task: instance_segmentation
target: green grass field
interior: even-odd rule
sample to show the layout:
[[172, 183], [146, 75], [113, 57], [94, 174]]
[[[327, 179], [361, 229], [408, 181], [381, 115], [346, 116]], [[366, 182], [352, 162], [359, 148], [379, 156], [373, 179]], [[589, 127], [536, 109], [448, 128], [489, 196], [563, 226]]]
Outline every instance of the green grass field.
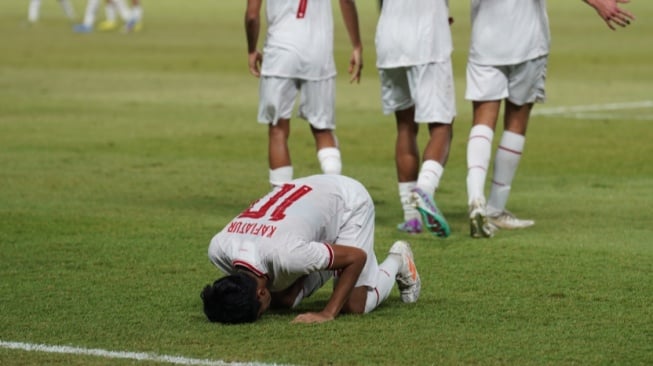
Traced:
[[[653, 2], [639, 0], [625, 6], [639, 18], [629, 29], [611, 32], [582, 1], [548, 1], [553, 39], [547, 83], [548, 103], [535, 107], [525, 151], [508, 207], [520, 216], [536, 219], [536, 226], [523, 231], [501, 232], [491, 240], [471, 240], [466, 219], [465, 152], [472, 107], [464, 100], [466, 51], [469, 32], [469, 1], [452, 1], [458, 110], [451, 156], [436, 200], [452, 225], [453, 235], [444, 241], [425, 234], [404, 237], [393, 228], [402, 218], [394, 172], [394, 120], [381, 114], [373, 39], [377, 12], [374, 1], [358, 1], [365, 49], [364, 77], [361, 85], [349, 85], [346, 71], [349, 47], [340, 16], [336, 11], [337, 93], [337, 120], [345, 173], [365, 183], [377, 204], [377, 253], [381, 259], [395, 239], [410, 239], [424, 284], [418, 304], [403, 305], [396, 290], [384, 305], [367, 316], [345, 316], [324, 325], [290, 325], [295, 313], [269, 314], [253, 325], [221, 326], [205, 321], [199, 296], [202, 286], [221, 275], [205, 255], [210, 238], [253, 199], [267, 190], [267, 128], [256, 123], [257, 81], [247, 73], [242, 0], [145, 0], [145, 29], [138, 34], [102, 33], [75, 35], [55, 1], [44, 0], [40, 24], [26, 26], [27, 1], [5, 0], [0, 3], [0, 357], [1, 365], [127, 365], [180, 364], [227, 365], [231, 362], [308, 365], [541, 365], [653, 365], [653, 67]], [[295, 120], [290, 144], [297, 176], [319, 173], [312, 138], [304, 121]], [[300, 310], [321, 309], [331, 292], [325, 288], [302, 305]], [[85, 1], [75, 0], [76, 10], [81, 16]], [[89, 348], [116, 352], [88, 354]], [[45, 345], [53, 347], [30, 351], [28, 346]], [[140, 361], [129, 352], [149, 355]]]

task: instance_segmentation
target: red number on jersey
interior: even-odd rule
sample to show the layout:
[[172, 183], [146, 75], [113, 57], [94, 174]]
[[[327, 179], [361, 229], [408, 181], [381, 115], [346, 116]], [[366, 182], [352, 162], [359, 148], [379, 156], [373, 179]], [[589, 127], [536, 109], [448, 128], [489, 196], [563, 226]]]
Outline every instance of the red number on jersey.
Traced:
[[285, 210], [298, 200], [313, 189], [311, 187], [303, 185], [295, 189], [295, 185], [291, 184], [284, 184], [279, 192], [272, 196], [257, 209], [253, 209], [253, 206], [256, 205], [259, 201], [254, 202], [251, 206], [237, 217], [240, 218], [251, 218], [258, 219], [264, 217], [273, 205], [277, 203], [282, 197], [283, 200], [272, 212], [269, 217], [269, 221], [279, 221], [285, 218]]
[[298, 9], [296, 17], [299, 19], [303, 19], [305, 15], [307, 5], [307, 1], [309, 0], [300, 0]]

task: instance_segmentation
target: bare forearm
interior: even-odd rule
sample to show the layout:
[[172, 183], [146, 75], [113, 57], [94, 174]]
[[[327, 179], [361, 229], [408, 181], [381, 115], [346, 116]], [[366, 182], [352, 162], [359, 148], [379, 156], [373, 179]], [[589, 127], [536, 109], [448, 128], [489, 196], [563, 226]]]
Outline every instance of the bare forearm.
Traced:
[[334, 318], [337, 317], [354, 288], [360, 274], [364, 265], [365, 261], [356, 262], [344, 268], [340, 274], [337, 283], [329, 300], [322, 313], [330, 315]]
[[331, 269], [336, 270], [340, 270], [340, 275], [337, 282], [331, 297], [322, 311], [315, 313], [306, 313], [298, 315], [293, 321], [295, 323], [318, 323], [332, 320], [336, 318], [350, 297], [362, 270], [366, 262], [367, 256], [365, 252], [359, 248], [351, 246], [337, 245], [332, 245], [334, 256], [334, 260]]
[[362, 43], [360, 33], [358, 17], [357, 10], [354, 0], [340, 0], [340, 5], [344, 23], [346, 28], [353, 48], [362, 49]]
[[256, 51], [260, 29], [260, 21], [258, 17], [254, 18], [250, 18], [246, 16], [245, 20], [245, 24], [247, 43], [247, 48], [249, 54]]

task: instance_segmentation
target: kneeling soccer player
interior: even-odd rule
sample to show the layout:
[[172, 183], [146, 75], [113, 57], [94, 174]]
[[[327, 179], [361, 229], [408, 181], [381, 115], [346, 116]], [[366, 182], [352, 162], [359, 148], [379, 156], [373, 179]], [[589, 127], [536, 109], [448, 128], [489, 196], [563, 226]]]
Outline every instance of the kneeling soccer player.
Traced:
[[375, 213], [373, 201], [362, 184], [351, 178], [338, 175], [316, 175], [297, 179], [276, 188], [255, 202], [212, 238], [208, 251], [209, 259], [227, 275], [206, 286], [201, 293], [205, 313], [210, 322], [237, 323], [255, 322], [268, 308], [293, 308], [318, 289], [335, 274], [332, 294], [322, 311], [299, 314], [293, 323], [318, 323], [333, 320], [341, 313], [363, 314], [372, 311], [388, 297], [396, 282], [399, 288], [402, 301], [408, 303], [416, 302], [419, 296], [421, 283], [409, 244], [400, 240], [393, 244], [385, 261], [379, 265], [374, 251], [374, 229]]

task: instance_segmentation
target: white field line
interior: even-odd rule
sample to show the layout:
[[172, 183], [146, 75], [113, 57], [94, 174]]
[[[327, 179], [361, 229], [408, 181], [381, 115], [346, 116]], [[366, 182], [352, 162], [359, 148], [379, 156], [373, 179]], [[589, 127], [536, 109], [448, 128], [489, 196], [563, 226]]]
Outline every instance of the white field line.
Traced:
[[186, 358], [186, 357], [166, 355], [160, 355], [152, 353], [143, 353], [120, 351], [112, 351], [100, 349], [92, 349], [68, 346], [62, 346], [16, 342], [9, 342], [0, 340], [0, 348], [20, 350], [31, 352], [42, 352], [49, 353], [68, 354], [82, 356], [93, 356], [111, 359], [127, 359], [139, 361], [150, 361], [182, 365], [215, 366], [269, 366], [277, 364], [269, 364], [254, 362], [249, 363], [235, 362], [228, 362], [217, 360]]
[[563, 107], [543, 108], [541, 109], [535, 108], [531, 114], [535, 116], [562, 115], [583, 116], [582, 113], [589, 112], [615, 111], [620, 110], [646, 108], [653, 108], [653, 101], [648, 100], [646, 101], [627, 102], [619, 103], [611, 103], [591, 105], [587, 105]]

